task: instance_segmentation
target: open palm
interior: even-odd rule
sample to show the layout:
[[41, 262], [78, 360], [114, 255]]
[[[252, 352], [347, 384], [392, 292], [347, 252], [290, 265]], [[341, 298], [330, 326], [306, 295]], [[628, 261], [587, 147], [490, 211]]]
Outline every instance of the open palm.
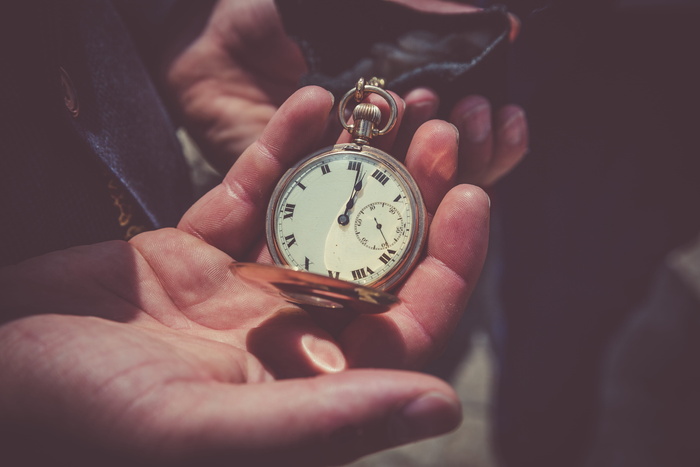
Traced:
[[[265, 207], [276, 180], [291, 163], [314, 148], [333, 103], [329, 93], [314, 87], [300, 90], [280, 108], [259, 140], [242, 154], [221, 185], [206, 195], [183, 217], [178, 229], [164, 229], [139, 235], [130, 242], [110, 242], [53, 253], [0, 271], [1, 309], [24, 317], [0, 326], [0, 427], [12, 441], [10, 452], [37, 462], [58, 456], [80, 465], [108, 465], [108, 460], [170, 465], [189, 462], [277, 464], [294, 458], [294, 465], [321, 465], [346, 461], [369, 452], [450, 430], [459, 421], [459, 404], [452, 390], [441, 381], [416, 373], [362, 368], [414, 368], [439, 351], [464, 306], [484, 259], [488, 226], [488, 199], [479, 189], [462, 185], [447, 192], [456, 175], [457, 139], [452, 125], [432, 121], [420, 128], [405, 160], [421, 187], [433, 219], [425, 258], [397, 292], [403, 302], [382, 315], [310, 313], [241, 283], [228, 269], [232, 260], [267, 260], [262, 234]], [[50, 450], [26, 449], [27, 443], [50, 446]]]

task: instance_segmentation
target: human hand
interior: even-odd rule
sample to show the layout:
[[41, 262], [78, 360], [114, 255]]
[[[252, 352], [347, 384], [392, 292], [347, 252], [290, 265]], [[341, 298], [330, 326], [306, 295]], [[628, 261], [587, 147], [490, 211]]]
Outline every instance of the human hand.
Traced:
[[455, 177], [457, 145], [453, 126], [433, 120], [418, 131], [405, 161], [423, 191], [432, 219], [425, 258], [397, 292], [403, 302], [382, 315], [318, 315], [252, 289], [229, 272], [232, 259], [265, 261], [268, 256], [261, 238], [266, 204], [276, 180], [291, 163], [314, 147], [332, 105], [331, 96], [319, 88], [300, 89], [276, 114], [258, 142], [245, 151], [221, 184], [205, 196], [185, 215], [178, 229], [166, 229], [137, 235], [130, 243], [110, 242], [53, 253], [0, 271], [0, 309], [27, 316], [0, 326], [0, 424], [7, 456], [21, 455], [27, 466], [59, 458], [72, 465], [146, 464], [173, 465], [192, 463], [277, 465], [292, 460], [302, 466], [344, 462], [374, 451], [446, 431], [459, 423], [459, 401], [446, 383], [420, 373], [360, 368], [414, 368], [439, 351], [465, 305], [483, 262], [488, 234], [488, 198], [476, 187], [460, 186], [445, 193]]
[[[486, 187], [492, 185], [514, 168], [526, 154], [529, 145], [527, 121], [523, 109], [519, 106], [511, 104], [494, 108], [489, 100], [480, 95], [467, 95], [454, 104], [449, 119], [457, 128], [460, 134], [458, 181]], [[404, 96], [406, 111], [398, 139], [397, 150], [399, 154], [408, 146], [415, 131], [425, 122], [436, 117], [440, 105], [437, 93], [430, 89], [415, 89]], [[480, 8], [462, 3], [458, 3], [448, 0], [390, 0], [417, 10], [434, 13], [448, 14], [478, 12]], [[509, 14], [511, 26], [509, 40], [515, 42], [520, 30], [520, 22], [516, 16]]]
[[[222, 0], [217, 3], [203, 32], [188, 46], [168, 62], [165, 71], [165, 81], [182, 115], [183, 122], [200, 146], [204, 155], [221, 173], [225, 173], [236, 159], [260, 134], [280, 104], [294, 91], [305, 68], [304, 60], [296, 44], [285, 34], [273, 0], [254, 0], [230, 1]], [[485, 186], [491, 185], [515, 166], [524, 155], [528, 145], [526, 120], [521, 107], [509, 105], [493, 110], [489, 101], [479, 96], [468, 96], [454, 104], [451, 119], [461, 134], [458, 181]], [[394, 153], [399, 156], [405, 153], [415, 132], [423, 123], [437, 116], [438, 95], [430, 89], [416, 89], [405, 96], [406, 113]], [[449, 13], [478, 11], [477, 7], [436, 0], [393, 0], [406, 6], [427, 11]], [[517, 33], [518, 21], [512, 16], [512, 41]]]
[[203, 30], [192, 42], [169, 56], [164, 68], [164, 82], [185, 125], [200, 147], [210, 163], [222, 174], [226, 173], [238, 156], [258, 138], [278, 108], [298, 87], [299, 79], [306, 69], [304, 59], [296, 43], [286, 35], [273, 0], [219, 0], [215, 5]]
[[[509, 104], [495, 109], [487, 98], [477, 95], [470, 95], [459, 100], [452, 109], [449, 120], [456, 126], [460, 134], [458, 182], [490, 187], [517, 166], [527, 152], [529, 142], [527, 121], [524, 111], [520, 106]], [[432, 89], [415, 89], [405, 96], [406, 112], [398, 146], [403, 147], [409, 143], [412, 132], [426, 121], [436, 117], [440, 99]]]

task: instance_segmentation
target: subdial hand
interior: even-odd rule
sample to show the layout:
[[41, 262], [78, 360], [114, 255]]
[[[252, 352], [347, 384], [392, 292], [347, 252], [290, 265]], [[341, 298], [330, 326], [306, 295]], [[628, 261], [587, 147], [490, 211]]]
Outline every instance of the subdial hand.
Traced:
[[383, 232], [382, 228], [382, 224], [378, 222], [377, 218], [375, 216], [374, 218], [376, 225], [376, 227], [380, 232], [384, 241], [387, 248], [389, 244], [385, 235]]

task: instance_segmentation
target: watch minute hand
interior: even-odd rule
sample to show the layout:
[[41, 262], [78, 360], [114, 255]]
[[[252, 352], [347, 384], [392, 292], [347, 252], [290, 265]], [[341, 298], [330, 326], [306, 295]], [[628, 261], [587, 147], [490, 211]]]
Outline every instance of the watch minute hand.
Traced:
[[[346, 205], [346, 210], [345, 214], [347, 214], [347, 211], [353, 207], [354, 203], [357, 193], [361, 190], [363, 185], [364, 174], [364, 172], [358, 181], [356, 178], [356, 182], [353, 188], [353, 191], [349, 200], [347, 204]], [[358, 175], [359, 177], [359, 173], [358, 171]]]
[[354, 206], [357, 193], [362, 189], [365, 172], [361, 172], [358, 170], [352, 192], [349, 200], [346, 204], [345, 210], [343, 214], [338, 217], [338, 223], [341, 225], [347, 225], [349, 222], [349, 213], [350, 209]]

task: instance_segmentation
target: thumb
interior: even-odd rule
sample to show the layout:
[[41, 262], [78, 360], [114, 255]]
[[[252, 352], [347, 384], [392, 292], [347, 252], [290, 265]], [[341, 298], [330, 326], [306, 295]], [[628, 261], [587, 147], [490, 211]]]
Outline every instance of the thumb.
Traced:
[[[398, 445], [441, 434], [454, 429], [461, 420], [460, 402], [451, 387], [440, 380], [424, 374], [384, 370], [351, 370], [340, 373], [310, 378], [238, 386], [227, 384], [201, 386], [197, 392], [190, 387], [185, 389], [187, 397], [196, 401], [196, 405], [178, 405], [188, 407], [186, 415], [175, 413], [175, 420], [164, 420], [170, 430], [168, 446], [179, 450], [177, 459], [206, 460], [214, 465], [235, 463], [239, 465], [295, 465], [312, 466], [345, 463], [367, 454]], [[176, 435], [172, 431], [173, 426], [178, 426]]]

